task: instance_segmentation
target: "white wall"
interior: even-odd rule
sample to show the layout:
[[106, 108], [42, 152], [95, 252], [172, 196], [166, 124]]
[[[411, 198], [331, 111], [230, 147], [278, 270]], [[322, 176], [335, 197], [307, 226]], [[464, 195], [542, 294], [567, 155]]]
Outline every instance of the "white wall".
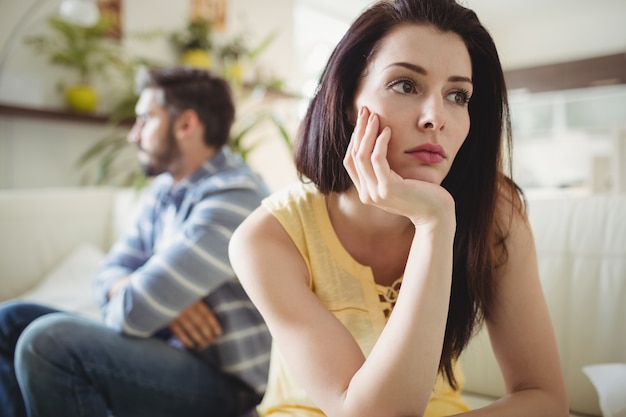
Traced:
[[[582, 58], [626, 51], [626, 0], [596, 0], [591, 4], [583, 0], [465, 0], [478, 14], [494, 36], [506, 69]], [[279, 36], [259, 60], [262, 75], [284, 78], [290, 90], [309, 93], [317, 71], [323, 66], [330, 51], [343, 30], [365, 5], [372, 2], [365, 0], [230, 0], [227, 26], [234, 32], [244, 32], [253, 40], [259, 40], [275, 30]], [[79, 184], [81, 178], [71, 168], [79, 154], [102, 135], [104, 128], [100, 126], [17, 118], [0, 114], [0, 188], [46, 187]], [[54, 11], [60, 0], [0, 0], [0, 56], [8, 52], [9, 59], [0, 75], [0, 102], [12, 101], [32, 106], [61, 107], [62, 103], [56, 88], [57, 81], [68, 78], [64, 71], [48, 65], [44, 57], [37, 56], [19, 41], [7, 45], [7, 37], [26, 10], [36, 3], [36, 12], [30, 16], [20, 31], [21, 36], [38, 33], [45, 24], [45, 16]], [[190, 1], [174, 0], [124, 0], [124, 30], [129, 34], [157, 29], [168, 31], [184, 26]], [[274, 189], [296, 179], [289, 155], [276, 139], [274, 127], [268, 125], [258, 132], [254, 140], [261, 140], [261, 144], [251, 158], [251, 164], [264, 174]], [[169, 62], [175, 59], [166, 43], [129, 41], [126, 45], [130, 52]], [[272, 104], [294, 133], [305, 102], [284, 101]], [[323, 25], [312, 25], [303, 16], [307, 8], [325, 15]], [[107, 85], [100, 111], [112, 102], [116, 95], [115, 85]], [[612, 172], [624, 172], [621, 166], [612, 167]]]
[[[590, 57], [626, 52], [626, 1], [621, 0], [457, 0], [462, 4], [474, 10], [481, 21], [489, 30], [496, 42], [506, 69], [516, 68], [574, 60]], [[305, 5], [349, 23], [354, 19], [361, 10], [371, 4], [375, 0], [295, 0], [297, 4]]]
[[626, 52], [626, 1], [620, 0], [465, 0], [469, 7], [474, 8], [479, 18], [491, 33], [499, 50], [504, 68], [510, 69], [555, 63]]
[[81, 174], [75, 164], [81, 154], [99, 138], [104, 137], [108, 131], [107, 127], [92, 124], [38, 119], [19, 117], [10, 117], [0, 116], [0, 188], [28, 188], [49, 187], [69, 185], [79, 185], [81, 181]]

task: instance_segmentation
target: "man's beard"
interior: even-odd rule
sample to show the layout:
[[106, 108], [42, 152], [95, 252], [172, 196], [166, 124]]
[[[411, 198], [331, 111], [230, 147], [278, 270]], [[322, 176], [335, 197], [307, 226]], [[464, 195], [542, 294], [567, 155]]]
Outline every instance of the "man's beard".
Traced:
[[167, 148], [156, 155], [154, 154], [148, 154], [149, 160], [141, 164], [141, 168], [144, 174], [148, 177], [154, 177], [168, 171], [168, 168], [173, 160], [178, 157], [180, 152], [177, 146], [174, 135], [171, 123], [166, 134], [165, 141]]
[[146, 163], [142, 163], [141, 166], [142, 171], [146, 177], [154, 177], [166, 172], [166, 171], [165, 167], [160, 164], [156, 164], [152, 161], [150, 161]]

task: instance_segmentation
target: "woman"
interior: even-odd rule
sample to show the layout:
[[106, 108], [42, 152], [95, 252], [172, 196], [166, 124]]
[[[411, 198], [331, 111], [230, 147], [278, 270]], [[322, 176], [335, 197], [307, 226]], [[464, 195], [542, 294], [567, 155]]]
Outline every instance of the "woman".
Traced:
[[[504, 173], [502, 134], [510, 140], [505, 83], [494, 43], [473, 12], [450, 0], [398, 0], [374, 4], [353, 23], [331, 56], [300, 130], [295, 156], [299, 173], [308, 180], [273, 195], [238, 228], [230, 243], [230, 256], [238, 277], [264, 317], [274, 338], [269, 385], [259, 413], [273, 416], [445, 416], [449, 415], [558, 417], [567, 415], [567, 403], [554, 337], [538, 276], [534, 244], [518, 188]], [[486, 322], [509, 394], [484, 409], [470, 411], [459, 395], [464, 380], [456, 360], [482, 322]]]

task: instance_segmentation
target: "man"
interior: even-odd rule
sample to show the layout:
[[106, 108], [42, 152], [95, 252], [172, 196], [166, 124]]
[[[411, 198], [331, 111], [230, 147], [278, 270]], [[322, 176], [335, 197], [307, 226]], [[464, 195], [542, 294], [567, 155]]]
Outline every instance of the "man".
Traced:
[[225, 148], [235, 112], [230, 90], [225, 81], [204, 71], [178, 68], [146, 72], [140, 84], [142, 93], [136, 106], [137, 119], [127, 139], [138, 147], [139, 159], [147, 175], [156, 175], [135, 227], [115, 244], [96, 276], [96, 291], [102, 310], [104, 324], [35, 304], [12, 302], [0, 306], [0, 416], [138, 416], [238, 416], [250, 410], [260, 399], [266, 386], [271, 338], [266, 327], [237, 280], [228, 260], [227, 247], [232, 232], [269, 192], [262, 180]]

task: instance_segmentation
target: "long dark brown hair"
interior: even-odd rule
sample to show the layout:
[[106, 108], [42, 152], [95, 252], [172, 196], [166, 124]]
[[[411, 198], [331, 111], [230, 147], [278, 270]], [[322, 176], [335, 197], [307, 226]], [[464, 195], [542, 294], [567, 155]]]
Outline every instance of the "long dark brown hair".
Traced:
[[451, 32], [460, 36], [466, 45], [471, 59], [474, 89], [469, 105], [470, 131], [442, 185], [450, 192], [456, 202], [457, 230], [454, 245], [453, 274], [450, 305], [442, 354], [439, 368], [451, 385], [456, 388], [457, 384], [453, 371], [454, 363], [475, 332], [492, 311], [494, 295], [497, 290], [495, 271], [506, 259], [505, 239], [509, 225], [500, 225], [496, 220], [496, 209], [499, 199], [506, 199], [512, 209], [521, 207], [520, 191], [504, 171], [503, 156], [505, 152], [510, 166], [511, 152], [511, 134], [506, 87], [502, 69], [494, 42], [473, 11], [460, 5], [453, 0], [397, 0], [379, 2], [364, 11], [353, 23], [334, 50], [321, 77], [318, 89], [310, 104], [298, 134], [295, 151], [296, 165], [301, 176], [313, 182], [322, 193], [343, 192], [352, 187], [352, 182], [342, 163], [353, 129], [349, 116], [359, 82], [368, 64], [379, 47], [381, 40], [398, 25], [415, 24], [429, 24], [444, 32]]

